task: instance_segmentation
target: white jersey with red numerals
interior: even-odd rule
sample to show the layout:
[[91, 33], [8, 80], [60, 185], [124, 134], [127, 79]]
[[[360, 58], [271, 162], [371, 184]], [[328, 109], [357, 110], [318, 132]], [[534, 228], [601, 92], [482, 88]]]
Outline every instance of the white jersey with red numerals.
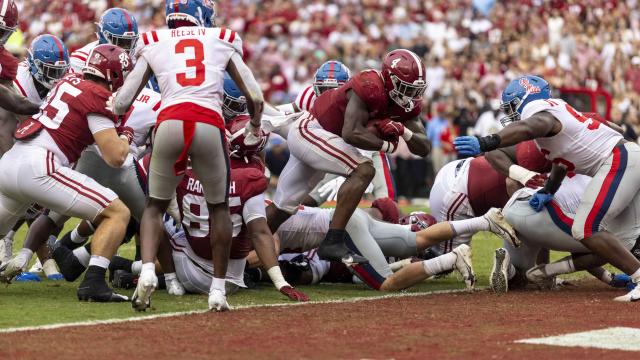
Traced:
[[[229, 205], [233, 229], [233, 241], [230, 255], [230, 259], [242, 259], [246, 257], [251, 249], [252, 245], [248, 235], [246, 224], [258, 218], [266, 218], [264, 194], [269, 183], [264, 175], [264, 170], [251, 167], [231, 169], [231, 177], [229, 193]], [[176, 189], [177, 202], [182, 221], [182, 227], [185, 232], [186, 238], [194, 252], [203, 259], [212, 260], [210, 241], [209, 214], [201, 183], [195, 177], [191, 169], [187, 169], [183, 179]]]
[[317, 97], [314, 90], [313, 86], [309, 85], [302, 91], [298, 95], [294, 103], [298, 107], [299, 111], [310, 111]]
[[560, 99], [548, 99], [546, 100], [535, 100], [525, 106], [522, 113], [522, 120], [524, 121], [535, 114], [544, 111], [549, 113], [561, 122], [562, 128], [559, 133], [553, 136], [535, 139], [536, 144], [546, 158], [555, 163], [566, 166], [570, 176], [576, 173], [593, 177], [604, 161], [610, 156], [613, 149], [624, 137], [614, 130], [594, 119], [587, 117], [576, 110], [564, 101]]
[[71, 53], [70, 58], [70, 72], [81, 73], [82, 69], [85, 65], [88, 58], [89, 54], [95, 47], [99, 45], [99, 41], [96, 40]]
[[280, 253], [293, 252], [302, 252], [317, 248], [325, 237], [328, 231], [333, 209], [327, 209], [301, 206], [296, 214], [293, 215], [278, 228], [277, 233], [280, 240]]
[[223, 90], [223, 79], [229, 60], [234, 53], [242, 54], [242, 41], [236, 32], [222, 28], [183, 27], [176, 29], [155, 30], [141, 34], [135, 53], [138, 58], [142, 57], [146, 60], [156, 77], [161, 91], [163, 101], [160, 112], [169, 107], [183, 103], [192, 103], [221, 114], [221, 110]]
[[27, 61], [23, 61], [18, 65], [16, 78], [14, 80], [14, 87], [25, 97], [31, 101], [38, 104], [42, 104], [45, 98], [41, 98], [38, 92], [36, 87], [35, 80], [31, 74], [29, 68]]
[[[131, 127], [134, 132], [134, 137], [133, 141], [130, 145], [130, 152], [122, 167], [129, 166], [140, 153], [140, 149], [147, 144], [157, 119], [158, 111], [161, 105], [161, 95], [152, 90], [144, 87], [127, 113], [121, 118], [120, 125]], [[98, 146], [94, 144], [86, 150], [98, 153], [101, 156]]]

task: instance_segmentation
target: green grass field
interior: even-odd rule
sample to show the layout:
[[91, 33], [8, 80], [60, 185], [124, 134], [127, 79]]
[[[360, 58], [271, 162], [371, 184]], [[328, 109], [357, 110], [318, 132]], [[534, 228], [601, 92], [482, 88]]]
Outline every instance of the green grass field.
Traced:
[[[182, 297], [169, 296], [164, 290], [157, 291], [152, 298], [152, 308], [143, 313], [137, 313], [132, 310], [129, 303], [105, 304], [79, 302], [76, 297], [76, 290], [79, 280], [74, 283], [62, 281], [55, 282], [44, 279], [42, 282], [24, 283], [14, 283], [8, 286], [0, 286], [0, 329], [12, 327], [30, 326], [81, 321], [121, 318], [158, 314], [170, 312], [207, 309], [207, 297], [202, 295], [186, 295]], [[489, 233], [480, 233], [475, 236], [472, 243], [473, 251], [474, 267], [479, 279], [478, 286], [487, 286], [493, 258], [493, 250], [501, 245], [501, 240]], [[300, 287], [314, 300], [333, 300], [380, 295], [380, 293], [369, 289], [362, 285], [338, 284], [322, 284], [314, 286]], [[245, 305], [279, 303], [288, 301], [272, 287], [263, 283], [258, 289], [242, 291], [228, 298], [231, 305]], [[409, 290], [413, 292], [420, 292], [450, 289], [461, 289], [465, 286], [454, 274], [446, 278], [427, 281]], [[135, 249], [131, 243], [120, 248], [120, 256], [133, 258]], [[22, 228], [15, 236], [14, 253], [21, 248], [26, 228]], [[69, 221], [63, 233], [74, 227], [75, 222]], [[123, 291], [123, 293], [130, 296], [133, 290]], [[553, 254], [554, 259], [562, 254]], [[403, 209], [407, 211], [414, 209]]]

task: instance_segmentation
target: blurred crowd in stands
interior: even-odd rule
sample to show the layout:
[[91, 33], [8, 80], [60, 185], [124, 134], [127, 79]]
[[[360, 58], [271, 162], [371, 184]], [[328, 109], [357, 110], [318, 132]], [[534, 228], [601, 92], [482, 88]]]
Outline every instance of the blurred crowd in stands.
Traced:
[[[435, 150], [428, 159], [416, 159], [401, 149], [391, 160], [399, 185], [397, 194], [407, 197], [426, 197], [435, 173], [442, 165], [456, 156], [450, 141], [458, 134], [488, 134], [499, 129], [499, 95], [505, 84], [518, 74], [531, 73], [543, 76], [556, 88], [565, 87], [607, 90], [612, 96], [611, 120], [627, 126], [629, 136], [636, 140], [640, 124], [638, 112], [640, 85], [640, 7], [637, 0], [374, 0], [226, 0], [217, 2], [217, 24], [237, 30], [243, 37], [248, 62], [261, 82], [267, 98], [274, 103], [290, 102], [310, 81], [317, 66], [327, 59], [339, 59], [354, 71], [378, 67], [383, 55], [392, 48], [409, 48], [423, 58], [427, 66], [428, 90], [424, 98], [424, 123]], [[46, 31], [61, 36], [72, 50], [95, 39], [94, 21], [109, 6], [122, 6], [134, 12], [142, 30], [162, 27], [164, 23], [164, 0], [18, 0], [21, 14], [21, 33], [12, 41], [17, 50], [37, 35]], [[272, 158], [287, 153], [281, 142], [274, 141]]]

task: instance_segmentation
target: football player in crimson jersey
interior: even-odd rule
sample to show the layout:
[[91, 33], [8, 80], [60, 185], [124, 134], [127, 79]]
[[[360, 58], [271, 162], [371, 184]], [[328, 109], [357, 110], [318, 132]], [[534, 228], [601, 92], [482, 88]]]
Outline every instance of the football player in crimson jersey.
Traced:
[[[114, 293], [106, 283], [104, 277], [111, 258], [120, 244], [129, 220], [129, 210], [112, 190], [105, 188], [94, 180], [72, 169], [70, 164], [75, 163], [83, 150], [95, 142], [100, 149], [104, 159], [111, 166], [120, 167], [129, 153], [129, 145], [133, 139], [130, 128], [115, 126], [117, 118], [103, 106], [111, 94], [122, 86], [125, 77], [132, 67], [131, 60], [126, 52], [112, 45], [102, 45], [95, 48], [91, 53], [82, 75], [70, 74], [58, 82], [43, 105], [41, 112], [21, 124], [15, 134], [17, 142], [0, 160], [0, 233], [4, 235], [33, 202], [63, 214], [89, 220], [98, 225], [92, 244], [92, 254], [86, 274], [78, 289], [77, 295], [80, 300], [101, 301], [126, 301], [127, 297]], [[29, 248], [23, 248], [18, 255], [0, 268], [0, 281], [8, 282], [28, 263], [33, 253]]]
[[[626, 140], [606, 122], [600, 122], [577, 111], [563, 100], [551, 98], [549, 84], [540, 77], [528, 75], [517, 78], [509, 83], [502, 94], [502, 107], [510, 124], [498, 133], [484, 137], [462, 136], [453, 141], [458, 152], [463, 155], [476, 155], [480, 153], [514, 145], [522, 141], [533, 140], [553, 165], [549, 178], [544, 187], [532, 196], [529, 204], [539, 212], [550, 201], [565, 177], [580, 174], [591, 176], [592, 178], [580, 203], [571, 229], [573, 237], [595, 253], [630, 276], [635, 283], [640, 282], [640, 261], [624, 248], [613, 232], [619, 229], [610, 229], [609, 224], [619, 217], [628, 217], [627, 226], [632, 227], [640, 222], [637, 217], [640, 212], [640, 172], [634, 170], [640, 164], [640, 146]], [[640, 301], [640, 286], [615, 301]]]
[[[271, 229], [275, 231], [290, 216], [295, 213], [298, 205], [327, 172], [348, 177], [338, 191], [338, 204], [328, 233], [318, 252], [323, 259], [353, 263], [365, 263], [366, 259], [351, 252], [345, 244], [349, 236], [345, 230], [345, 226], [376, 173], [370, 159], [360, 154], [357, 149], [392, 152], [396, 149], [399, 137], [403, 137], [411, 152], [424, 157], [430, 152], [430, 144], [426, 137], [420, 117], [422, 96], [426, 87], [425, 68], [419, 57], [409, 50], [401, 49], [390, 52], [385, 56], [381, 71], [367, 70], [356, 75], [341, 87], [326, 91], [316, 101], [310, 113], [304, 112], [299, 121], [291, 130], [287, 139], [291, 155], [280, 177], [275, 197], [267, 212]], [[367, 129], [367, 125], [377, 121], [381, 138]]]
[[260, 142], [261, 119], [264, 102], [261, 90], [251, 71], [242, 60], [242, 41], [235, 31], [213, 27], [214, 8], [209, 0], [193, 0], [166, 1], [166, 20], [169, 29], [156, 30], [143, 34], [137, 52], [138, 58], [134, 70], [114, 99], [109, 102], [115, 113], [124, 114], [153, 72], [157, 77], [163, 101], [158, 118], [149, 179], [149, 199], [141, 224], [141, 239], [143, 267], [132, 301], [133, 309], [143, 310], [149, 307], [150, 296], [157, 286], [154, 264], [162, 230], [162, 217], [184, 172], [189, 156], [194, 171], [200, 179], [208, 203], [213, 229], [210, 233], [215, 275], [209, 297], [209, 308], [218, 311], [229, 310], [225, 295], [224, 281], [232, 232], [228, 201], [228, 157], [224, 134], [224, 121], [221, 114], [223, 78], [225, 69], [240, 87], [247, 98], [251, 121], [247, 123], [245, 143], [252, 145]]

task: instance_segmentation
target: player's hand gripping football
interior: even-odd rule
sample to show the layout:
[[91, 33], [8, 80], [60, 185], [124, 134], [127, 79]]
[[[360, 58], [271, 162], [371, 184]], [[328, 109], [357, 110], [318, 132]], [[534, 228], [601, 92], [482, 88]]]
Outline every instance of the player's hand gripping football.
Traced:
[[251, 121], [246, 124], [244, 134], [244, 144], [248, 146], [253, 146], [259, 144], [261, 140], [262, 136], [261, 126], [254, 126]]
[[393, 121], [389, 119], [386, 119], [376, 124], [377, 127], [384, 139], [396, 139], [402, 136], [405, 132], [405, 128], [402, 123]]
[[285, 285], [280, 288], [279, 291], [286, 296], [291, 300], [295, 301], [304, 302], [309, 301], [309, 299], [308, 295], [307, 295], [301, 291], [289, 285]]

